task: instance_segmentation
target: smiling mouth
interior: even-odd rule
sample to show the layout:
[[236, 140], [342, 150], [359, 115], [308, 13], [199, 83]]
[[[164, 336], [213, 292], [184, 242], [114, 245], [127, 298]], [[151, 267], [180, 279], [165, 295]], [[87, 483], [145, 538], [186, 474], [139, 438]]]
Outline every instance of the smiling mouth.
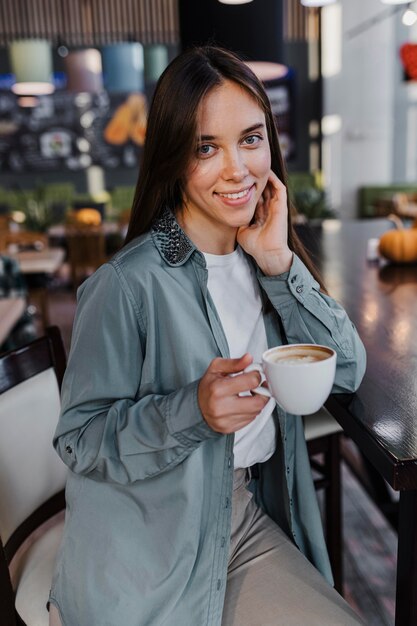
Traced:
[[251, 190], [253, 186], [253, 185], [241, 191], [232, 193], [227, 193], [215, 192], [220, 196], [229, 199], [239, 199], [243, 198], [248, 195]]

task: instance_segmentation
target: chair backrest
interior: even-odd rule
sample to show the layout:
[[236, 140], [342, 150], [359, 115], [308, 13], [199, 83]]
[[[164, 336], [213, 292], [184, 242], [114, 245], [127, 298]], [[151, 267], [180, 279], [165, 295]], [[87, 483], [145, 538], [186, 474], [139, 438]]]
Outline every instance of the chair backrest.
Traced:
[[8, 213], [2, 214], [0, 211], [0, 231], [4, 231], [8, 232], [10, 223], [11, 221], [11, 217]]
[[95, 270], [106, 261], [105, 238], [103, 230], [99, 227], [67, 227], [66, 232], [68, 252], [68, 256], [73, 284], [76, 286], [80, 281], [84, 277], [91, 271]]
[[0, 535], [8, 561], [29, 534], [47, 519], [63, 507], [63, 493], [67, 472], [65, 467], [52, 447], [52, 439], [59, 416], [60, 406], [60, 387], [65, 368], [65, 351], [58, 327], [47, 328], [47, 335], [25, 346], [0, 356]]

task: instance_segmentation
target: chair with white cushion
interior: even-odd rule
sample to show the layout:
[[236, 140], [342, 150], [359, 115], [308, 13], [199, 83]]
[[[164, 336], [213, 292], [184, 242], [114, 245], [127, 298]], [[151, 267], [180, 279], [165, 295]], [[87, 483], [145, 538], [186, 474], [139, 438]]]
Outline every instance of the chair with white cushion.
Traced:
[[319, 411], [311, 415], [304, 416], [304, 430], [312, 469], [316, 476], [314, 482], [317, 490], [324, 489], [325, 495], [324, 521], [326, 541], [336, 589], [343, 595], [343, 550], [341, 496], [340, 438], [343, 431], [340, 425], [330, 414], [324, 406]]
[[55, 559], [63, 528], [65, 502], [64, 493], [67, 470], [52, 447], [52, 440], [60, 410], [60, 387], [66, 363], [65, 352], [58, 327], [47, 328], [47, 334], [27, 345], [0, 356], [0, 625], [5, 626], [48, 626], [47, 605]]

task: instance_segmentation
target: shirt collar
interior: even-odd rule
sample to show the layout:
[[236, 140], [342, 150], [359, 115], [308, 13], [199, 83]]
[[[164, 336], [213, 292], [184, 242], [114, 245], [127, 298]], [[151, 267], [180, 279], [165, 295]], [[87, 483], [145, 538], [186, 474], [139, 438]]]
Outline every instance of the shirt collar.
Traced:
[[181, 228], [172, 212], [169, 208], [165, 208], [162, 214], [154, 223], [152, 227], [152, 238], [159, 252], [164, 260], [171, 266], [179, 266], [185, 263], [196, 249], [196, 247]]

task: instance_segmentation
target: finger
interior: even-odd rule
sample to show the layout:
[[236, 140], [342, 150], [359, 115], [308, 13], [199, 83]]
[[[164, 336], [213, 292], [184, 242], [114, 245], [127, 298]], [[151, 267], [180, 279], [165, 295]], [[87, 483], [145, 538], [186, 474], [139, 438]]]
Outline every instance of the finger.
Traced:
[[234, 432], [254, 420], [261, 412], [269, 399], [262, 397], [249, 396], [242, 398], [237, 397], [231, 400], [226, 407], [224, 404], [223, 409], [229, 409], [216, 417], [210, 421], [215, 430], [222, 432]]
[[213, 373], [218, 374], [227, 375], [240, 372], [252, 363], [253, 358], [248, 352], [241, 357], [232, 359], [228, 358], [215, 358], [210, 364], [208, 369]]
[[271, 398], [265, 396], [257, 395], [251, 396], [236, 396], [233, 400], [232, 405], [235, 412], [239, 415], [259, 415], [263, 408], [267, 405]]
[[239, 374], [231, 377], [224, 378], [218, 381], [219, 389], [225, 395], [237, 395], [243, 392], [248, 392], [260, 386], [262, 379], [261, 374], [255, 370], [253, 371]]
[[235, 396], [231, 398], [227, 405], [228, 410], [224, 413], [226, 418], [232, 421], [238, 419], [251, 419], [259, 414], [263, 409], [270, 399], [259, 395], [255, 395], [251, 396], [244, 396], [246, 397]]
[[217, 425], [215, 429], [223, 434], [229, 434], [234, 433], [240, 430], [255, 420], [257, 416], [252, 416], [254, 417], [249, 417], [237, 419], [232, 421], [228, 420], [224, 420], [222, 423]]
[[257, 225], [261, 225], [265, 222], [266, 214], [265, 198], [262, 195], [257, 204], [254, 217], [255, 217], [255, 224]]
[[279, 195], [281, 196], [284, 192], [286, 195], [287, 191], [286, 187], [284, 184], [272, 170], [271, 169], [268, 179], [269, 184], [270, 182], [270, 188], [269, 186], [270, 192], [271, 192], [275, 195]]

